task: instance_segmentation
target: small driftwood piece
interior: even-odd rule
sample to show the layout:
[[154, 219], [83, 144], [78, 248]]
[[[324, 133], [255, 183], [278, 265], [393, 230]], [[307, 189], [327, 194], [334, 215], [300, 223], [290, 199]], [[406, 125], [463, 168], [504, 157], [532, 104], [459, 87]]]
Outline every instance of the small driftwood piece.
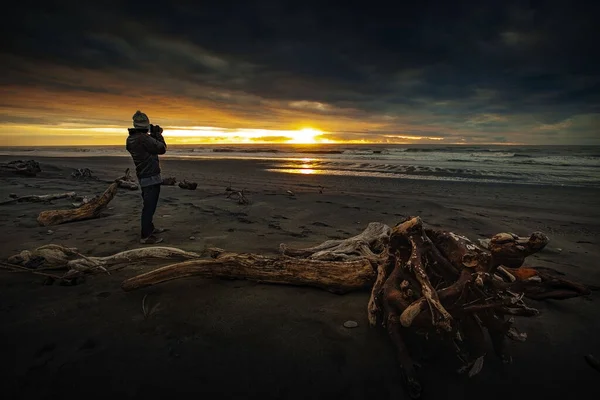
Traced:
[[97, 177], [93, 176], [92, 171], [88, 168], [80, 168], [78, 169], [77, 169], [71, 173], [71, 177], [75, 178], [76, 179], [97, 179]]
[[42, 226], [56, 225], [71, 222], [96, 218], [114, 197], [118, 189], [119, 184], [116, 182], [110, 185], [102, 195], [75, 209], [55, 210], [44, 211], [40, 213], [37, 219], [38, 223]]
[[367, 288], [371, 286], [375, 276], [370, 262], [365, 259], [342, 262], [330, 261], [305, 260], [288, 257], [269, 257], [255, 254], [241, 253], [242, 254], [216, 251], [213, 255], [214, 259], [204, 259], [192, 260], [166, 266], [150, 272], [125, 280], [122, 284], [123, 290], [129, 291], [176, 279], [192, 276], [203, 278], [214, 278], [243, 279], [257, 282], [306, 286], [314, 287], [340, 294], [355, 290]]
[[138, 184], [131, 175], [130, 173], [130, 169], [128, 167], [125, 171], [125, 175], [121, 177], [116, 180], [118, 187], [127, 189], [132, 190], [136, 190], [140, 189]]
[[197, 188], [197, 183], [195, 182], [188, 181], [184, 179], [182, 182], [179, 182], [178, 186], [183, 189], [194, 190]]
[[176, 182], [176, 178], [174, 177], [166, 177], [168, 178], [164, 178], [162, 182], [162, 185], [170, 186], [174, 186]]
[[76, 192], [67, 192], [63, 193], [44, 195], [30, 195], [19, 197], [14, 198], [1, 202], [0, 201], [0, 205], [4, 205], [16, 203], [27, 202], [49, 202], [55, 200], [66, 198], [72, 198], [76, 196]]
[[238, 204], [242, 205], [246, 205], [250, 204], [250, 200], [245, 196], [245, 189], [244, 189], [240, 191], [230, 191], [228, 192], [226, 197], [229, 198], [233, 198], [237, 200]]
[[280, 244], [280, 251], [282, 255], [319, 260], [340, 261], [364, 257], [375, 263], [379, 262], [381, 258], [386, 256], [385, 250], [388, 242], [391, 230], [389, 226], [378, 222], [373, 222], [368, 224], [367, 228], [360, 234], [350, 238], [342, 240], [328, 240], [317, 246], [306, 248], [291, 248], [284, 244]]
[[20, 160], [16, 160], [5, 163], [0, 164], [0, 169], [16, 173], [24, 176], [35, 177], [41, 170], [39, 163], [33, 160], [24, 161]]

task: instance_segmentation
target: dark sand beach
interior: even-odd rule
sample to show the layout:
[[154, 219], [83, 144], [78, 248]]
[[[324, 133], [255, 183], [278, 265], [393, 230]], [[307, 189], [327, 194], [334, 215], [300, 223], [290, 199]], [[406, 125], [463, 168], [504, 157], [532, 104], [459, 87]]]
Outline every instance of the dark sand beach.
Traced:
[[[42, 285], [43, 278], [26, 273], [0, 272], [0, 348], [4, 398], [91, 398], [113, 396], [117, 398], [320, 399], [395, 399], [408, 398], [400, 384], [398, 366], [386, 333], [368, 327], [366, 311], [368, 291], [337, 295], [313, 288], [271, 285], [240, 281], [187, 278], [128, 293], [121, 291], [120, 282], [155, 266], [137, 265], [106, 275], [93, 275], [77, 286]], [[600, 189], [292, 174], [266, 172], [257, 160], [162, 160], [163, 175], [199, 182], [197, 191], [163, 186], [154, 224], [166, 228], [164, 245], [196, 251], [212, 245], [232, 251], [276, 254], [280, 243], [298, 247], [312, 246], [332, 238], [345, 238], [361, 232], [369, 222], [378, 221], [393, 225], [409, 215], [420, 215], [427, 224], [477, 239], [508, 231], [525, 236], [538, 229], [551, 237], [548, 247], [528, 260], [531, 265], [552, 267], [582, 282], [600, 285], [600, 210]], [[425, 398], [548, 399], [600, 395], [600, 374], [583, 360], [587, 353], [600, 357], [600, 310], [596, 293], [589, 298], [528, 303], [542, 311], [538, 317], [518, 319], [517, 326], [530, 335], [525, 343], [510, 343], [514, 363], [503, 367], [490, 348], [482, 373], [470, 379], [455, 372], [458, 365], [451, 351], [417, 355]], [[52, 243], [76, 247], [85, 255], [107, 255], [139, 246], [140, 191], [120, 190], [101, 217], [93, 220], [45, 228], [35, 222], [40, 210], [70, 207], [70, 200], [57, 200], [50, 204], [23, 203], [0, 206], [1, 259], [21, 251]], [[100, 180], [112, 180], [133, 164], [128, 157], [77, 157], [65, 159], [39, 158], [43, 172], [33, 179], [4, 174], [0, 178], [0, 197], [75, 191], [81, 195], [96, 195], [108, 187], [104, 181], [77, 181], [69, 177], [74, 168], [89, 167]], [[224, 188], [229, 185], [247, 189], [252, 203], [246, 207], [226, 198]], [[140, 306], [145, 295], [150, 306], [158, 308], [146, 319]], [[352, 330], [342, 327], [345, 320], [356, 320], [360, 326]]]

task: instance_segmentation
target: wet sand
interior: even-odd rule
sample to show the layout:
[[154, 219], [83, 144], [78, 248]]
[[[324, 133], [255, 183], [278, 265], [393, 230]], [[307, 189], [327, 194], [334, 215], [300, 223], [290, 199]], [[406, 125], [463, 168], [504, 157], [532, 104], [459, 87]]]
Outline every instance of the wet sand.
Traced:
[[[0, 309], [3, 392], [10, 398], [79, 398], [92, 395], [125, 398], [175, 397], [288, 399], [347, 398], [405, 398], [393, 350], [384, 332], [369, 328], [365, 313], [369, 292], [358, 292], [340, 296], [312, 288], [257, 284], [251, 282], [187, 278], [128, 293], [119, 288], [124, 279], [155, 267], [139, 264], [108, 275], [93, 275], [77, 286], [42, 286], [43, 279], [29, 274], [0, 272]], [[166, 160], [162, 161], [163, 175], [199, 182], [197, 191], [163, 186], [154, 224], [170, 229], [162, 235], [166, 245], [197, 251], [211, 245], [232, 251], [276, 254], [280, 243], [303, 247], [360, 233], [373, 220], [393, 225], [409, 215], [420, 215], [428, 225], [454, 231], [474, 239], [505, 231], [526, 235], [537, 229], [551, 236], [549, 246], [530, 260], [531, 265], [552, 267], [586, 283], [600, 284], [599, 255], [600, 214], [599, 189], [495, 184], [399, 180], [264, 172], [262, 163], [254, 160]], [[472, 379], [454, 373], [457, 365], [451, 350], [423, 354], [415, 348], [426, 398], [554, 398], [600, 392], [596, 383], [600, 373], [587, 365], [583, 357], [590, 352], [600, 358], [600, 312], [596, 296], [560, 301], [528, 302], [542, 311], [539, 317], [518, 319], [517, 326], [529, 335], [526, 343], [510, 343], [515, 363], [504, 368], [491, 350], [481, 373]], [[53, 242], [77, 248], [86, 255], [106, 255], [139, 246], [140, 191], [120, 190], [101, 218], [51, 227], [52, 233], [35, 222], [40, 210], [69, 207], [70, 200], [57, 200], [50, 204], [24, 203], [0, 206], [0, 258]], [[128, 157], [85, 157], [64, 159], [40, 158], [43, 172], [33, 179], [1, 174], [0, 197], [75, 191], [81, 195], [98, 195], [108, 186], [104, 181], [119, 177], [125, 168], [134, 166]], [[243, 207], [225, 196], [227, 185], [248, 191], [252, 204]], [[101, 181], [78, 181], [68, 177], [74, 168], [89, 167]], [[146, 294], [149, 307], [158, 306], [149, 318], [144, 318], [140, 304]], [[347, 329], [341, 325], [347, 320], [357, 320], [359, 328]]]

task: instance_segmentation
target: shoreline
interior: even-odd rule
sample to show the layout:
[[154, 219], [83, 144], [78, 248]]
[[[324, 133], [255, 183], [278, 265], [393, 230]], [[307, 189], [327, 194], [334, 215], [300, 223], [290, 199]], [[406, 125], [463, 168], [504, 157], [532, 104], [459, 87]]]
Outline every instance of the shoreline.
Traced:
[[[358, 175], [339, 173], [328, 173], [328, 169], [321, 169], [324, 173], [307, 174], [300, 172], [289, 172], [277, 171], [277, 169], [287, 169], [272, 165], [263, 167], [263, 172], [271, 172], [276, 174], [289, 175], [317, 176], [340, 179], [376, 179], [407, 181], [430, 182], [442, 184], [491, 185], [521, 186], [547, 188], [568, 188], [600, 191], [600, 180], [598, 185], [556, 184], [508, 181], [507, 179], [489, 180], [482, 178], [478, 180], [472, 180], [458, 176], [445, 179], [441, 176], [425, 175], [433, 178], [418, 178], [419, 175], [399, 176], [390, 176], [393, 174], [402, 175], [391, 171], [389, 175], [375, 171], [370, 175]], [[166, 162], [200, 162], [209, 163], [213, 162], [228, 163], [245, 162], [256, 165], [271, 163], [297, 162], [310, 157], [255, 157], [208, 155], [191, 156], [183, 155], [172, 156], [164, 155], [161, 159], [161, 166]], [[53, 156], [46, 156], [25, 157], [39, 161], [44, 160], [55, 163], [59, 161], [66, 165], [73, 165], [73, 160], [87, 160], [89, 164], [102, 164], [113, 159], [123, 162], [123, 160], [131, 161], [130, 155], [125, 150], [123, 155], [110, 155], [98, 154], [94, 155], [77, 153], [66, 156], [59, 155]], [[363, 160], [325, 160], [314, 157], [310, 161], [317, 162], [330, 162], [355, 163]], [[0, 162], [24, 159], [20, 156], [0, 154]], [[72, 160], [66, 163], [66, 159]], [[338, 171], [332, 168], [333, 172]], [[86, 163], [82, 161], [82, 166]], [[132, 168], [134, 163], [130, 163]]]

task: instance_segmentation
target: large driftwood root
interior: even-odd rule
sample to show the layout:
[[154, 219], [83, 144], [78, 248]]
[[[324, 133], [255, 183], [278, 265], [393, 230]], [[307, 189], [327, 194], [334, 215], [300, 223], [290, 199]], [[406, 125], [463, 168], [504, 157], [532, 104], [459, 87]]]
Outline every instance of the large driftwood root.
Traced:
[[39, 163], [33, 160], [23, 161], [21, 160], [11, 161], [12, 162], [4, 163], [0, 164], [0, 169], [11, 172], [21, 175], [26, 176], [35, 177], [41, 170]]
[[[520, 333], [512, 326], [514, 322], [513, 316], [535, 316], [539, 311], [527, 306], [523, 300], [525, 294], [534, 292], [530, 282], [519, 279], [518, 268], [522, 266], [526, 257], [544, 248], [549, 240], [543, 233], [535, 232], [526, 238], [508, 233], [500, 233], [491, 238], [487, 249], [475, 244], [467, 238], [450, 232], [425, 229], [419, 217], [412, 217], [393, 228], [390, 236], [387, 259], [378, 265], [378, 276], [368, 306], [368, 316], [371, 324], [386, 327], [392, 341], [396, 347], [404, 381], [411, 396], [416, 397], [420, 394], [421, 388], [401, 333], [408, 328], [429, 335], [438, 335], [456, 348], [459, 358], [464, 365], [460, 370], [472, 377], [481, 370], [486, 352], [484, 330], [488, 332], [495, 353], [504, 362], [512, 362], [506, 344], [506, 338], [519, 341], [526, 340], [526, 334]], [[536, 270], [539, 280], [546, 279], [542, 285], [546, 289], [549, 282], [557, 283], [557, 277], [550, 278]], [[570, 288], [579, 295], [587, 293], [582, 285], [578, 286], [571, 283]]]
[[91, 219], [97, 217], [113, 198], [117, 191], [119, 184], [116, 182], [111, 184], [102, 195], [75, 209], [59, 210], [54, 210], [44, 211], [40, 213], [37, 219], [38, 223], [43, 226], [47, 226], [61, 224], [69, 222]]
[[375, 274], [369, 261], [365, 259], [344, 262], [296, 259], [289, 257], [270, 257], [254, 254], [215, 252], [212, 259], [204, 259], [192, 260], [166, 266], [150, 272], [128, 279], [122, 283], [122, 288], [126, 291], [137, 289], [172, 280], [186, 277], [244, 279], [257, 282], [294, 285], [315, 287], [339, 294], [370, 287], [373, 282]]

